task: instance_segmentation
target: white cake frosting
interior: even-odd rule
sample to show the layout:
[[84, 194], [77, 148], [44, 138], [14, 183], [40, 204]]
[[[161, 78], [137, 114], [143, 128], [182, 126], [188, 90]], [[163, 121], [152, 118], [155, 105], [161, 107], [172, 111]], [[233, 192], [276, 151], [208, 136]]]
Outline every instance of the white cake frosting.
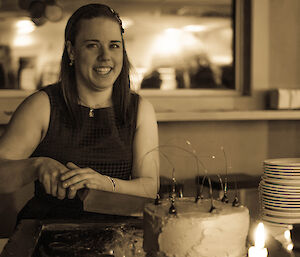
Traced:
[[200, 200], [196, 204], [194, 198], [178, 198], [175, 202], [175, 206], [177, 211], [176, 215], [169, 214], [170, 200], [164, 199], [160, 205], [150, 204], [146, 205], [144, 211], [144, 240], [143, 245], [144, 249], [150, 256], [187, 257], [239, 257], [246, 256], [246, 242], [249, 226], [249, 210], [244, 206], [234, 207], [229, 203], [223, 203], [214, 199], [213, 203], [216, 208], [212, 213], [209, 212], [211, 205], [211, 199]]

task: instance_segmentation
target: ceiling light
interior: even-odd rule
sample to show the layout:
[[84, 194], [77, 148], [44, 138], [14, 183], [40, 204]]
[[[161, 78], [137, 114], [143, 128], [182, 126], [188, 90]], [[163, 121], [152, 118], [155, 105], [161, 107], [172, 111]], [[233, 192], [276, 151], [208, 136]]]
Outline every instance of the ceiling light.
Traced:
[[17, 32], [19, 34], [27, 34], [33, 32], [35, 30], [35, 26], [33, 22], [29, 20], [20, 20], [16, 22]]
[[201, 32], [207, 30], [207, 26], [205, 25], [188, 25], [183, 28], [185, 31], [194, 32]]
[[16, 47], [23, 47], [27, 46], [32, 45], [33, 41], [32, 37], [29, 35], [17, 35], [13, 42], [13, 45]]

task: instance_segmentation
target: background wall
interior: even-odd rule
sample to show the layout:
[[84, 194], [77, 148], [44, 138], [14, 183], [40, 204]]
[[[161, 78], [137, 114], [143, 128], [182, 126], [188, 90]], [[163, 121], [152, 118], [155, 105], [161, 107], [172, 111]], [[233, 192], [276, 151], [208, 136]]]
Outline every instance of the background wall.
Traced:
[[300, 84], [299, 64], [300, 58], [300, 32], [299, 28], [300, 20], [300, 2], [296, 0], [280, 1], [282, 0], [272, 0], [269, 7], [270, 11], [269, 34], [270, 38], [269, 47], [269, 61], [270, 65], [269, 71], [270, 77], [269, 75], [270, 86], [273, 88], [299, 88]]
[[[266, 90], [277, 88], [300, 88], [300, 76], [298, 64], [300, 60], [300, 33], [299, 29], [300, 21], [300, 2], [296, 0], [254, 0], [252, 8], [252, 50], [251, 81], [252, 95], [243, 97], [227, 99], [218, 103], [231, 104], [233, 108], [245, 109], [259, 108], [259, 106], [266, 106]], [[262, 163], [265, 158], [294, 157], [300, 156], [299, 135], [299, 121], [216, 121], [196, 122], [168, 122], [159, 124], [159, 129], [161, 144], [175, 137], [190, 140], [197, 152], [205, 152], [213, 154], [219, 151], [222, 145], [231, 161], [231, 173], [244, 173], [258, 175], [262, 173]], [[195, 173], [190, 162], [183, 161], [177, 164], [177, 177], [191, 177]], [[211, 168], [213, 173], [216, 168], [220, 174], [225, 172], [224, 163], [222, 169], [222, 157], [214, 163], [215, 167]], [[162, 175], [170, 176], [169, 168], [166, 164], [161, 171]], [[182, 145], [182, 139], [178, 139]]]
[[[227, 170], [232, 173], [243, 173], [257, 175], [262, 174], [262, 161], [267, 158], [288, 157], [300, 157], [300, 121], [200, 121], [196, 122], [159, 122], [159, 135], [161, 144], [172, 143], [183, 147], [191, 151], [195, 151], [200, 156], [205, 155], [201, 159], [210, 172], [225, 173], [224, 156], [221, 150], [223, 145], [231, 167]], [[300, 0], [253, 0], [252, 41], [252, 67], [251, 82], [253, 92], [252, 96], [228, 99], [225, 101], [230, 101], [233, 108], [237, 106], [247, 109], [259, 108], [265, 105], [266, 90], [274, 88], [300, 88], [300, 75], [298, 65], [300, 61], [300, 33], [299, 29], [300, 23]], [[32, 187], [30, 185], [14, 194], [10, 195], [0, 195], [0, 237], [11, 233], [14, 225], [14, 220], [17, 212], [32, 193]], [[176, 169], [176, 176], [179, 181], [194, 177], [198, 173], [192, 155], [185, 153], [180, 153], [175, 149], [166, 149], [167, 153], [174, 154], [170, 157]], [[171, 177], [171, 166], [166, 160], [162, 160], [161, 176]], [[216, 162], [206, 157], [211, 155], [217, 155]], [[191, 141], [191, 146], [186, 145], [186, 140]], [[202, 101], [209, 104], [209, 100], [206, 98]]]

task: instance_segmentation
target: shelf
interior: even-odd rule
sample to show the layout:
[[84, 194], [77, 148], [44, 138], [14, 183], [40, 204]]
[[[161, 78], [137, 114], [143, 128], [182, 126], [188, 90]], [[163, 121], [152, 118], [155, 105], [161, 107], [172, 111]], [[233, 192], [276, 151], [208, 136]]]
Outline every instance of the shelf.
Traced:
[[[216, 111], [212, 110], [206, 111], [202, 110], [196, 111], [173, 111], [157, 110], [157, 118], [158, 122], [170, 122], [199, 121], [246, 121], [289, 120], [300, 120], [300, 110], [233, 110], [222, 110]], [[0, 97], [0, 124], [6, 124], [10, 121], [11, 116], [19, 104], [24, 100], [26, 96], [30, 95], [33, 92], [27, 91], [21, 91], [5, 90]]]
[[188, 112], [157, 112], [157, 118], [158, 122], [165, 122], [188, 121], [249, 121], [272, 120], [300, 120], [300, 110], [255, 110], [251, 111], [210, 111]]

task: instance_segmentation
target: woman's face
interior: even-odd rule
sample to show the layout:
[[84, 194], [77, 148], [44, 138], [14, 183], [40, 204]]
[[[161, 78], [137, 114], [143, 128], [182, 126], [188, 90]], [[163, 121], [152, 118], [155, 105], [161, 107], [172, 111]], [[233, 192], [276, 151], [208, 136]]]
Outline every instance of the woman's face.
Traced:
[[67, 45], [70, 58], [74, 59], [76, 74], [77, 86], [84, 86], [96, 91], [101, 91], [113, 87], [113, 84], [119, 75], [121, 71], [123, 63], [123, 46], [119, 23], [105, 17], [98, 17], [96, 18], [80, 20], [78, 33], [75, 39], [75, 44], [73, 47], [70, 42]]

